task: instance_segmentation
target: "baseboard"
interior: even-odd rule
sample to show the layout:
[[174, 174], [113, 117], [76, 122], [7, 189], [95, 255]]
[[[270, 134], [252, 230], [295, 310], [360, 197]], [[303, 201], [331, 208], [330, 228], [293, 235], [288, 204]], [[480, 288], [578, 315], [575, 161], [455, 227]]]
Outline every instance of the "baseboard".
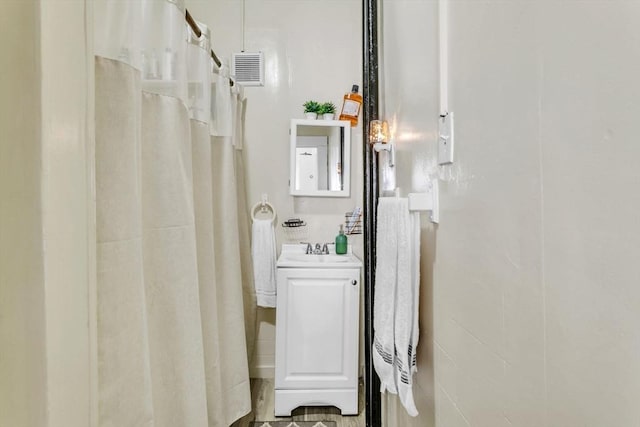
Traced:
[[264, 365], [260, 366], [254, 366], [250, 367], [249, 372], [251, 378], [275, 378], [275, 366], [271, 365]]
[[351, 389], [330, 389], [324, 390], [320, 389], [294, 390], [283, 390], [275, 389], [274, 412], [276, 416], [291, 416], [291, 411], [299, 406], [334, 406], [341, 410], [342, 415], [358, 415], [358, 387]]

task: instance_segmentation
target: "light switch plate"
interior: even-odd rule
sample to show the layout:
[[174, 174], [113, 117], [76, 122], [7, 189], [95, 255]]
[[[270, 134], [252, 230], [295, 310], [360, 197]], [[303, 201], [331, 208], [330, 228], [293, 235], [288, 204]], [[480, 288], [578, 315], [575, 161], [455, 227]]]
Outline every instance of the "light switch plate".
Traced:
[[441, 165], [449, 164], [453, 163], [454, 155], [454, 117], [453, 112], [449, 112], [439, 117], [438, 121], [439, 125], [438, 140], [438, 163]]

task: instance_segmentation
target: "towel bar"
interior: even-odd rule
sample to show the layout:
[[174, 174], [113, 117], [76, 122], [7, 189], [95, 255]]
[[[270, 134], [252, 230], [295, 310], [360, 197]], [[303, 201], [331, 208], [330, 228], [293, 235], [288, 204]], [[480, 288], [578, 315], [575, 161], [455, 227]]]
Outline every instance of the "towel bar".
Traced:
[[429, 180], [427, 191], [420, 193], [409, 193], [408, 195], [409, 211], [430, 211], [430, 221], [433, 223], [439, 223], [439, 188], [438, 179]]

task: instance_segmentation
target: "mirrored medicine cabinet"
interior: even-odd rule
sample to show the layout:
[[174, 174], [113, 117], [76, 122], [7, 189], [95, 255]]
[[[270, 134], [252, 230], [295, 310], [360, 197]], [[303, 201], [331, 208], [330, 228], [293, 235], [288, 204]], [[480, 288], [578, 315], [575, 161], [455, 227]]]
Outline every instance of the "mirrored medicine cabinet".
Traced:
[[292, 119], [290, 130], [290, 194], [294, 196], [333, 197], [350, 197], [350, 173], [351, 129], [350, 122], [334, 120], [314, 120]]

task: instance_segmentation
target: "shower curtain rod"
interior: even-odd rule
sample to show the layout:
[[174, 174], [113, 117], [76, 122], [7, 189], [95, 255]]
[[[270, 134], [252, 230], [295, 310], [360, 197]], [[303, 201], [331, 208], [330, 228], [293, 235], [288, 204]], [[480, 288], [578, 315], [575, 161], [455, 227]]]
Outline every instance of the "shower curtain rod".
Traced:
[[[202, 32], [196, 22], [191, 15], [187, 9], [185, 9], [185, 18], [191, 29], [198, 38], [202, 37]], [[222, 63], [213, 50], [210, 50], [211, 57], [219, 68], [222, 67]], [[230, 85], [232, 86], [234, 85], [234, 81], [230, 77]]]

